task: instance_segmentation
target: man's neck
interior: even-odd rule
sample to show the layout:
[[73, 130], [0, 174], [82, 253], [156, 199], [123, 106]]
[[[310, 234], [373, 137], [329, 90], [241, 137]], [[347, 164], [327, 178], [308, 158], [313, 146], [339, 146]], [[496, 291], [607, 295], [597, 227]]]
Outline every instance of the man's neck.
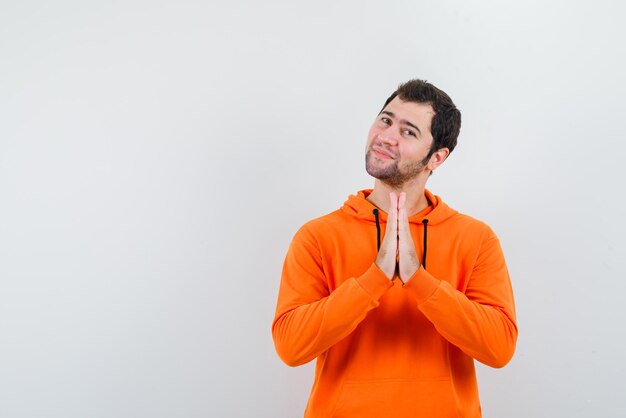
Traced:
[[409, 182], [397, 187], [393, 187], [377, 179], [375, 182], [374, 189], [366, 199], [388, 214], [390, 203], [389, 193], [393, 192], [397, 194], [404, 192], [406, 196], [405, 206], [409, 216], [416, 214], [429, 206], [429, 202], [424, 193], [425, 186], [425, 182]]

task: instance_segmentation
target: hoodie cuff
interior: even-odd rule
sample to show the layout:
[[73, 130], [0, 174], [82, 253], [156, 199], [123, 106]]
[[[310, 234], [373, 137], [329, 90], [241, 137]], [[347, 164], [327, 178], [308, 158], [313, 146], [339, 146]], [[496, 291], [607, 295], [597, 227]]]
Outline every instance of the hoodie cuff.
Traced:
[[418, 305], [420, 305], [433, 295], [439, 287], [441, 280], [437, 279], [429, 273], [421, 265], [414, 275], [408, 280], [404, 286], [415, 298]]
[[355, 279], [359, 284], [374, 300], [378, 301], [382, 295], [394, 284], [387, 277], [378, 267], [374, 262], [363, 275]]

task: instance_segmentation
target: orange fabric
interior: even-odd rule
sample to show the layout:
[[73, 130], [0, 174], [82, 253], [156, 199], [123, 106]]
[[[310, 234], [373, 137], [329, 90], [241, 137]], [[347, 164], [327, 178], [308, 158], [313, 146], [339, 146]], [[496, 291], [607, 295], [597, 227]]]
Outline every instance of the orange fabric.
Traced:
[[[493, 367], [503, 367], [514, 354], [517, 335], [513, 294], [505, 262], [498, 239], [487, 225], [450, 208], [438, 197], [425, 192], [433, 207], [408, 219], [419, 258], [423, 252], [423, 217], [428, 219], [426, 270], [422, 266], [404, 286], [398, 278], [392, 283], [374, 263], [377, 253], [376, 230], [371, 203], [364, 198], [370, 193], [367, 189], [349, 197], [341, 209], [305, 224], [294, 237], [285, 260], [272, 332], [277, 352], [286, 365], [297, 366], [317, 358], [315, 378], [304, 418], [351, 418], [480, 417], [481, 413], [473, 359]], [[381, 234], [385, 232], [386, 214], [380, 211]]]

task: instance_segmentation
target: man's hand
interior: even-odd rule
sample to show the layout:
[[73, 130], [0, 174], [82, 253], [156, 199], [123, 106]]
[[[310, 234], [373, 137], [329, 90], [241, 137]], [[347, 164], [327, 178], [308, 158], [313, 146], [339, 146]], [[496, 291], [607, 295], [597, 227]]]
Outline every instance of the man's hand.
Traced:
[[396, 277], [398, 261], [398, 198], [396, 194], [392, 192], [390, 194], [390, 206], [388, 211], [386, 231], [377, 256], [375, 263], [392, 282]]
[[390, 194], [390, 204], [388, 213], [386, 231], [375, 263], [385, 274], [392, 282], [398, 275], [404, 284], [414, 275], [420, 265], [410, 231], [408, 220], [408, 215], [405, 206], [406, 194], [401, 192], [399, 196], [392, 192]]
[[402, 282], [405, 283], [413, 276], [420, 266], [420, 263], [416, 253], [415, 246], [411, 234], [408, 219], [408, 214], [405, 207], [406, 193], [400, 193], [398, 201], [398, 213], [397, 217], [398, 221], [398, 249], [399, 271], [399, 276]]

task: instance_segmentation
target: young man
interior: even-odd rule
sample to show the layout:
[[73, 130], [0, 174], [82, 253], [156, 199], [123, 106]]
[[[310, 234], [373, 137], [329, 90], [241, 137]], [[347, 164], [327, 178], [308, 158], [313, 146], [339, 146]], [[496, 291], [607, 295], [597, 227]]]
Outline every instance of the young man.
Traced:
[[473, 359], [493, 367], [502, 367], [512, 358], [518, 337], [512, 288], [499, 241], [488, 225], [450, 208], [424, 187], [428, 178], [446, 159], [455, 147], [462, 117], [449, 96], [434, 86], [421, 80], [412, 80], [401, 85], [389, 98], [369, 131], [366, 149], [366, 169], [375, 179], [374, 190], [364, 190], [350, 196], [341, 209], [305, 224], [294, 237], [285, 260], [272, 333], [278, 355], [291, 367], [317, 359], [315, 378], [305, 414], [306, 418], [348, 418], [481, 417], [481, 412]]

